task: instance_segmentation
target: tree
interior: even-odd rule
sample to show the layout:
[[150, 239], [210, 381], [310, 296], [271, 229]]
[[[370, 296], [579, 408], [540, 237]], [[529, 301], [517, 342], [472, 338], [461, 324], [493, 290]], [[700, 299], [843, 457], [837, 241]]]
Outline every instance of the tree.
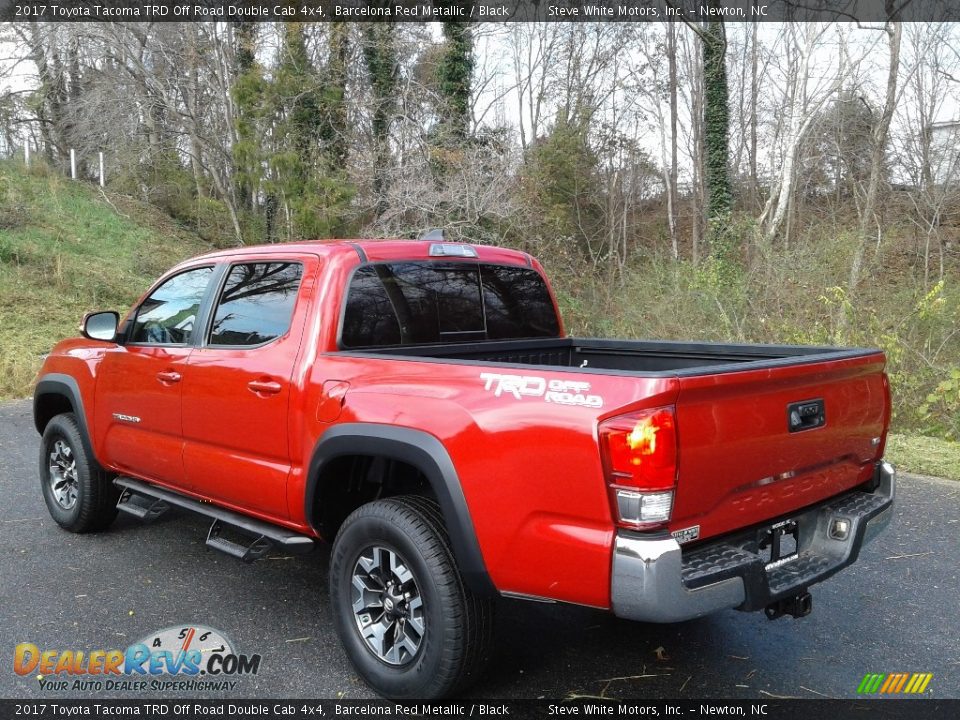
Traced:
[[804, 140], [822, 108], [834, 95], [851, 75], [856, 63], [851, 63], [846, 49], [842, 47], [838, 59], [831, 59], [832, 72], [822, 72], [816, 65], [817, 50], [823, 45], [825, 36], [831, 28], [825, 23], [804, 22], [787, 24], [777, 46], [785, 64], [780, 69], [783, 85], [783, 104], [778, 116], [775, 142], [779, 163], [779, 171], [771, 183], [770, 192], [759, 219], [767, 240], [772, 242], [786, 226], [785, 236], [789, 239], [790, 217], [797, 185], [800, 153]]
[[[643, 33], [639, 47], [645, 61], [643, 66], [635, 71], [638, 76], [630, 90], [649, 101], [645, 110], [655, 118], [659, 136], [661, 173], [666, 197], [666, 215], [672, 259], [679, 260], [679, 233], [677, 212], [678, 194], [678, 86], [676, 21], [671, 18], [665, 22], [663, 39], [652, 33]], [[667, 114], [664, 113], [664, 100], [667, 106]], [[666, 72], [663, 67], [665, 57], [667, 65]], [[667, 79], [665, 84], [662, 79], [665, 74]]]
[[438, 88], [441, 98], [441, 135], [445, 141], [454, 144], [462, 144], [469, 135], [471, 127], [470, 106], [472, 81], [474, 66], [472, 29], [469, 23], [453, 22], [444, 22], [442, 26], [443, 35], [445, 39], [444, 48], [437, 70], [438, 80]]
[[519, 109], [519, 117], [517, 127], [521, 147], [524, 151], [539, 137], [548, 108], [552, 86], [551, 68], [556, 67], [559, 33], [554, 23], [510, 23], [509, 28], [510, 34], [508, 40], [515, 92]]
[[678, 230], [677, 224], [678, 176], [678, 84], [677, 61], [677, 38], [676, 23], [674, 19], [670, 19], [667, 24], [665, 49], [668, 61], [668, 70], [670, 121], [670, 163], [666, 186], [668, 227], [670, 232], [672, 253], [674, 260], [679, 259]]
[[372, 133], [373, 137], [373, 170], [372, 189], [375, 200], [375, 217], [381, 217], [388, 209], [387, 193], [390, 174], [390, 129], [395, 107], [398, 72], [398, 64], [395, 42], [395, 27], [390, 23], [367, 23], [364, 28], [364, 57], [372, 93], [373, 101]]
[[596, 265], [602, 257], [604, 240], [604, 201], [599, 189], [601, 185], [599, 156], [590, 145], [588, 137], [591, 115], [588, 111], [582, 110], [570, 118], [562, 111], [550, 129], [530, 150], [524, 181], [528, 202], [538, 215], [539, 231], [546, 237], [570, 238], [584, 257]]
[[[242, 206], [248, 209], [255, 208], [262, 171], [261, 144], [258, 138], [262, 125], [265, 84], [262, 69], [256, 58], [257, 38], [257, 24], [249, 22], [240, 21], [233, 23], [236, 48], [234, 53], [236, 66], [235, 77], [231, 90], [236, 111], [234, 122], [237, 139], [233, 148], [234, 160], [237, 168], [236, 179], [236, 193]], [[267, 232], [267, 240], [271, 239], [271, 233]]]
[[[729, 179], [729, 126], [728, 89], [726, 65], [726, 38], [723, 20], [712, 20], [707, 22], [701, 37], [703, 41], [704, 122], [704, 143], [706, 156], [705, 176], [708, 195], [707, 208], [712, 240], [718, 241], [725, 230], [732, 208], [732, 198]], [[720, 248], [714, 248], [714, 252], [719, 252]]]
[[347, 27], [345, 23], [330, 23], [328, 66], [322, 75], [315, 67], [307, 47], [305, 25], [290, 22], [284, 28], [282, 52], [271, 88], [277, 112], [273, 130], [282, 143], [271, 154], [270, 164], [275, 172], [275, 180], [269, 185], [289, 214], [288, 232], [295, 237], [325, 237], [343, 235], [353, 191], [344, 174], [347, 149], [345, 109], [345, 70]]
[[[859, 239], [851, 265], [848, 287], [848, 297], [853, 295], [859, 283], [867, 246], [870, 241], [870, 229], [874, 222], [878, 195], [885, 165], [885, 157], [889, 130], [896, 106], [898, 75], [900, 67], [900, 49], [902, 34], [902, 24], [899, 18], [899, 9], [895, 7], [894, 0], [886, 0], [885, 4], [888, 20], [884, 29], [888, 39], [889, 62], [884, 106], [873, 129], [869, 179], [859, 223]], [[879, 247], [879, 236], [877, 242]]]
[[838, 206], [842, 201], [862, 196], [862, 188], [866, 187], [870, 171], [870, 162], [872, 130], [875, 123], [875, 113], [860, 88], [851, 86], [839, 93], [829, 105], [821, 110], [801, 144], [800, 153], [800, 183], [808, 196], [822, 197], [832, 193]]

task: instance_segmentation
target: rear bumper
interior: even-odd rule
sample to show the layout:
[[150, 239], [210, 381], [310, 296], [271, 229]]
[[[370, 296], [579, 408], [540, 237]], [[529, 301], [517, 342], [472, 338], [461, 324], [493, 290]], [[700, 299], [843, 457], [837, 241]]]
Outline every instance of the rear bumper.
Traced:
[[[768, 570], [757, 548], [757, 527], [685, 550], [668, 534], [654, 536], [626, 531], [618, 532], [614, 550], [611, 586], [612, 609], [617, 616], [638, 621], [665, 623], [681, 621], [703, 616], [722, 609], [759, 610], [778, 600], [797, 595], [813, 584], [823, 580], [855, 561], [862, 546], [882, 531], [890, 522], [895, 491], [895, 471], [889, 463], [880, 462], [874, 476], [874, 489], [870, 492], [858, 489], [816, 505], [789, 517], [799, 525], [799, 545], [796, 558]], [[849, 532], [844, 540], [830, 537], [830, 527], [837, 518], [849, 520]]]

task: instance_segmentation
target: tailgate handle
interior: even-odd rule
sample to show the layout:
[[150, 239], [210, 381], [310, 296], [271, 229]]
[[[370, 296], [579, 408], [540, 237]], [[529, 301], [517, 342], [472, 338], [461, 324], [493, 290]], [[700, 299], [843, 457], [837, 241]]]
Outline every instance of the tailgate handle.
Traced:
[[815, 399], [788, 404], [787, 409], [788, 413], [788, 428], [790, 432], [797, 432], [822, 427], [825, 423], [825, 408], [823, 399]]

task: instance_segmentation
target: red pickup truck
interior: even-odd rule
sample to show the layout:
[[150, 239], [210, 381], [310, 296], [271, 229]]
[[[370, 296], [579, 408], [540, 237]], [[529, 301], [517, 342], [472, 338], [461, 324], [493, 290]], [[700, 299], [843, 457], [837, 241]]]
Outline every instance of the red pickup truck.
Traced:
[[439, 697], [456, 692], [479, 673], [490, 644], [493, 603], [498, 596], [585, 605], [643, 622], [676, 622], [731, 608], [799, 617], [811, 611], [808, 588], [856, 560], [862, 545], [890, 521], [895, 472], [882, 458], [891, 409], [884, 354], [876, 350], [567, 338], [541, 265], [527, 254], [504, 249], [431, 241], [335, 241], [224, 250], [183, 262], [161, 278], [122, 320], [113, 311], [86, 315], [80, 339], [62, 341], [46, 359], [35, 388], [34, 419], [41, 437], [40, 472], [43, 496], [54, 520], [70, 532], [103, 530], [121, 510], [149, 521], [173, 505], [200, 513], [212, 521], [206, 544], [249, 561], [271, 550], [306, 551], [319, 539], [333, 542], [328, 583], [336, 630], [359, 674], [380, 694], [398, 698]]

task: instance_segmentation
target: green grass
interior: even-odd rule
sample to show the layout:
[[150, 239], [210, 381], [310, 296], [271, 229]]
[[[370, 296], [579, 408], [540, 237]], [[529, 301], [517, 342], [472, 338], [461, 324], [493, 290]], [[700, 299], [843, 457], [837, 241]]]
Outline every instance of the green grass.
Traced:
[[44, 355], [60, 339], [76, 335], [79, 321], [87, 310], [112, 309], [124, 312], [161, 272], [183, 259], [211, 249], [210, 245], [175, 225], [170, 219], [152, 207], [123, 196], [105, 193], [86, 183], [72, 181], [39, 166], [29, 173], [20, 163], [0, 161], [0, 399], [26, 396]]
[[919, 435], [890, 434], [887, 442], [885, 456], [900, 471], [960, 480], [960, 443]]

